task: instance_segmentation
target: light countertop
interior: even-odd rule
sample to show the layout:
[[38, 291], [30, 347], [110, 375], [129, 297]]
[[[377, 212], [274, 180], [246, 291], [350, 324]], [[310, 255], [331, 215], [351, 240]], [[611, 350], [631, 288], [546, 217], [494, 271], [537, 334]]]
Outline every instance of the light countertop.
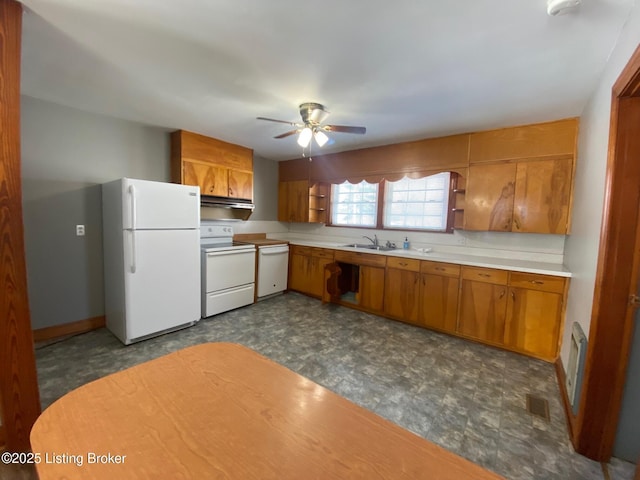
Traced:
[[364, 253], [410, 258], [478, 267], [517, 271], [519, 272], [567, 277], [571, 277], [571, 273], [563, 264], [559, 264], [481, 256], [467, 255], [432, 251], [425, 253], [415, 249], [405, 250], [401, 248], [393, 250], [378, 251], [374, 249], [347, 247], [342, 243], [289, 239], [289, 244], [347, 251], [356, 251]]

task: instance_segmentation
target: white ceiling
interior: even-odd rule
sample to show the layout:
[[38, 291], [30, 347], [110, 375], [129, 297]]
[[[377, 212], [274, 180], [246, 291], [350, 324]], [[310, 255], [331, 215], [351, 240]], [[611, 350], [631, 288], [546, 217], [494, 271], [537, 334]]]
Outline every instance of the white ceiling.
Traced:
[[186, 129], [253, 148], [258, 156], [279, 160], [302, 156], [295, 136], [277, 140], [272, 137], [291, 129], [286, 125], [256, 120], [257, 115], [299, 122], [298, 104], [308, 101], [324, 103], [331, 113], [326, 123], [367, 126], [367, 135], [330, 134], [334, 143], [322, 149], [328, 152], [581, 115], [635, 0], [585, 0], [575, 12], [553, 18], [546, 14], [546, 0], [322, 0], [24, 0], [22, 94], [76, 108], [171, 129]]

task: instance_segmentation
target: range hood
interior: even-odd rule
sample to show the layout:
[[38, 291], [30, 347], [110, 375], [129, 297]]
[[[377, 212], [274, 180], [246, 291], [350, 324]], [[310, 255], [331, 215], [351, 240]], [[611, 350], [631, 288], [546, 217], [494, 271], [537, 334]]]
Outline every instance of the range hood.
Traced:
[[236, 199], [224, 197], [201, 195], [201, 207], [207, 207], [200, 210], [202, 219], [217, 220], [247, 220], [252, 213], [255, 207], [249, 200]]

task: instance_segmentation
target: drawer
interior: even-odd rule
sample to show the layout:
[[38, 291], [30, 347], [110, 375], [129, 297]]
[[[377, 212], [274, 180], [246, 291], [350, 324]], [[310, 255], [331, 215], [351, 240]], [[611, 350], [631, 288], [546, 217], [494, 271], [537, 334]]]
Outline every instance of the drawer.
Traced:
[[316, 248], [315, 247], [311, 249], [311, 255], [315, 257], [326, 258], [333, 259], [334, 253], [334, 251], [330, 249]]
[[460, 276], [461, 269], [460, 265], [445, 263], [426, 261], [421, 261], [421, 273], [431, 274], [454, 277], [459, 278]]
[[516, 272], [511, 272], [510, 275], [509, 285], [515, 287], [563, 294], [565, 289], [566, 279], [563, 277], [559, 277], [547, 275], [535, 274]]
[[504, 270], [491, 269], [487, 268], [469, 267], [462, 267], [462, 279], [476, 281], [494, 284], [505, 285], [508, 283], [508, 278], [509, 272]]
[[291, 254], [310, 256], [312, 251], [312, 247], [296, 245], [290, 245], [290, 248]]
[[387, 268], [393, 268], [418, 272], [420, 271], [420, 260], [404, 258], [393, 257], [389, 256], [386, 264]]
[[357, 265], [367, 265], [372, 266], [385, 267], [387, 258], [385, 255], [369, 254], [357, 252], [350, 252], [337, 250], [334, 257], [335, 261]]

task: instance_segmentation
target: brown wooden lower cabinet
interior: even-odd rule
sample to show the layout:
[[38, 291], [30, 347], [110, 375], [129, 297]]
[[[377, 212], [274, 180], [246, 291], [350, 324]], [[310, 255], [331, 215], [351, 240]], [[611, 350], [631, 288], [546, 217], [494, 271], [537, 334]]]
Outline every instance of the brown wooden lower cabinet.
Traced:
[[310, 293], [309, 281], [310, 282], [308, 271], [309, 271], [310, 255], [303, 254], [296, 250], [296, 246], [292, 246], [289, 261], [289, 268], [288, 287], [289, 289], [305, 293]]
[[508, 320], [505, 327], [504, 344], [522, 352], [535, 354], [547, 358], [553, 358], [556, 354], [559, 329], [559, 320], [562, 304], [562, 296], [559, 294], [514, 288], [510, 288], [507, 314]]
[[459, 278], [441, 275], [422, 273], [421, 278], [420, 313], [418, 324], [455, 334], [457, 324], [458, 302]]
[[291, 246], [288, 288], [293, 290], [320, 298], [322, 297], [324, 290], [324, 270], [325, 266], [333, 262], [333, 251], [326, 249], [322, 249], [309, 247]]
[[[558, 354], [564, 302], [568, 280], [562, 277], [466, 266], [438, 262], [362, 253], [335, 251], [335, 262], [340, 268], [342, 293], [348, 293], [339, 303], [382, 314], [388, 317], [464, 337], [550, 361], [555, 360]], [[319, 298], [323, 297], [325, 286], [325, 267], [334, 261], [333, 250], [291, 245], [289, 288]]]
[[[530, 275], [530, 282], [538, 282], [535, 289], [510, 287], [507, 310], [507, 320], [505, 327], [504, 344], [509, 347], [521, 352], [530, 354], [547, 359], [554, 359], [558, 353], [564, 291], [564, 282], [558, 283], [558, 279], [552, 277], [549, 281], [554, 284], [546, 291], [539, 289], [540, 285], [545, 283], [544, 275]], [[512, 278], [517, 275], [522, 275], [512, 273]]]
[[560, 277], [516, 272], [497, 271], [489, 269], [463, 267], [463, 278], [460, 296], [460, 315], [458, 325], [459, 334], [540, 358], [553, 361], [558, 353], [560, 328], [562, 321], [563, 302], [566, 286], [566, 280]]
[[405, 321], [418, 324], [420, 303], [420, 261], [418, 260], [390, 257], [387, 261], [387, 268], [384, 280], [385, 285], [384, 294], [384, 310], [386, 315]]
[[503, 344], [507, 299], [507, 287], [508, 286], [464, 279], [462, 283], [460, 297], [460, 316], [457, 333], [476, 339], [494, 344]]
[[383, 312], [385, 277], [385, 269], [380, 267], [364, 266], [359, 266], [359, 293], [356, 298], [357, 304], [361, 307], [368, 310], [379, 312]]

